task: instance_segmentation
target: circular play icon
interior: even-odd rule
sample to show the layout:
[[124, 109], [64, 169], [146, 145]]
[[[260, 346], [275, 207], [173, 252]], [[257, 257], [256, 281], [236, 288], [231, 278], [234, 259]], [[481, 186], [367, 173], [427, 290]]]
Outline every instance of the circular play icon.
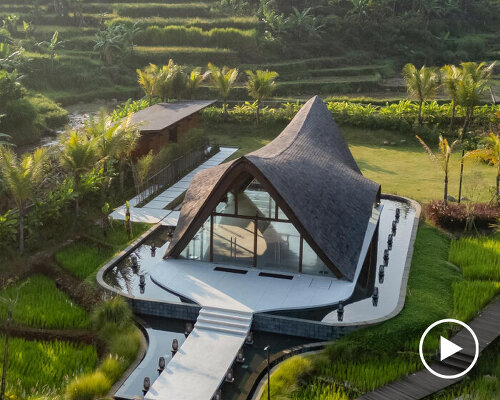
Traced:
[[[431, 324], [425, 331], [420, 339], [419, 348], [420, 357], [426, 369], [435, 376], [445, 379], [454, 379], [462, 377], [472, 369], [477, 361], [479, 354], [479, 345], [477, 337], [473, 330], [469, 326], [463, 322], [455, 319], [442, 319]], [[464, 328], [450, 340], [440, 336], [439, 361], [431, 366], [427, 363], [423, 353], [423, 344], [428, 333], [436, 326], [448, 323], [457, 324]]]

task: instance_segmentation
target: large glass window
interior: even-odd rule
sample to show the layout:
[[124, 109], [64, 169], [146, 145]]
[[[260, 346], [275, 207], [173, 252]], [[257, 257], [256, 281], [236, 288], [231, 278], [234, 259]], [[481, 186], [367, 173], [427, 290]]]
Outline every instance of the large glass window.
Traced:
[[257, 266], [260, 268], [286, 271], [295, 273], [299, 273], [300, 234], [291, 223], [286, 222], [268, 221], [258, 221], [259, 235], [263, 238], [261, 246], [257, 245]]
[[[253, 180], [245, 190], [236, 195], [237, 191], [233, 190], [223, 197], [217, 206], [212, 217], [207, 220], [180, 255], [184, 259], [210, 261], [237, 266], [257, 267], [263, 269], [275, 270], [291, 273], [299, 273], [302, 261], [302, 273], [314, 275], [333, 276], [330, 270], [301, 236], [293, 224], [287, 221], [287, 217], [276, 204], [275, 200], [264, 190], [257, 180]], [[212, 253], [210, 249], [211, 220], [213, 220]], [[211, 252], [213, 256], [211, 261]]]
[[210, 217], [202, 226], [180, 255], [181, 258], [193, 260], [204, 261], [210, 261]]
[[328, 276], [333, 276], [332, 272], [323, 262], [305, 240], [303, 242], [302, 269], [303, 274], [319, 275]]
[[254, 220], [222, 216], [214, 216], [213, 239], [213, 261], [220, 263], [228, 263], [238, 265], [252, 266], [254, 262]]

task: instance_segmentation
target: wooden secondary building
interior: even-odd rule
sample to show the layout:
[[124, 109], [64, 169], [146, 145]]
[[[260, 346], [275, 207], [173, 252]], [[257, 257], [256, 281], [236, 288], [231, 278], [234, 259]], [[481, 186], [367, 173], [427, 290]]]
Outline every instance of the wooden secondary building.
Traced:
[[131, 123], [138, 126], [141, 134], [137, 147], [133, 155], [133, 160], [150, 152], [157, 153], [167, 144], [177, 142], [182, 135], [190, 129], [199, 126], [200, 111], [209, 106], [215, 103], [215, 100], [191, 100], [189, 101], [180, 101], [173, 103], [160, 103], [149, 107], [133, 114], [131, 118]]

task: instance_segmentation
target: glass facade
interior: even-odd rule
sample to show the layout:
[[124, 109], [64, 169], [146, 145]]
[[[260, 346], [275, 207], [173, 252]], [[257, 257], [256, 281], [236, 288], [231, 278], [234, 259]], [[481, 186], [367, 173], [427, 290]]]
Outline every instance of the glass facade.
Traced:
[[[263, 190], [257, 180], [253, 180], [243, 192], [229, 191], [220, 201], [211, 217], [207, 219], [201, 228], [182, 252], [180, 258], [226, 264], [237, 266], [253, 267], [290, 273], [299, 273], [302, 267], [302, 273], [314, 275], [333, 276], [331, 270], [325, 265], [292, 224], [267, 191]], [[210, 249], [211, 219], [213, 222], [212, 253]]]

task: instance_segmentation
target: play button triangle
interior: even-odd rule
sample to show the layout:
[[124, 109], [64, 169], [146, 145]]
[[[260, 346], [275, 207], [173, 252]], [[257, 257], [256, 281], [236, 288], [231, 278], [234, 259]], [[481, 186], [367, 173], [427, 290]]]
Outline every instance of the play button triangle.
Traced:
[[443, 337], [441, 335], [440, 337], [440, 361], [442, 361], [458, 352], [462, 350], [462, 348]]

